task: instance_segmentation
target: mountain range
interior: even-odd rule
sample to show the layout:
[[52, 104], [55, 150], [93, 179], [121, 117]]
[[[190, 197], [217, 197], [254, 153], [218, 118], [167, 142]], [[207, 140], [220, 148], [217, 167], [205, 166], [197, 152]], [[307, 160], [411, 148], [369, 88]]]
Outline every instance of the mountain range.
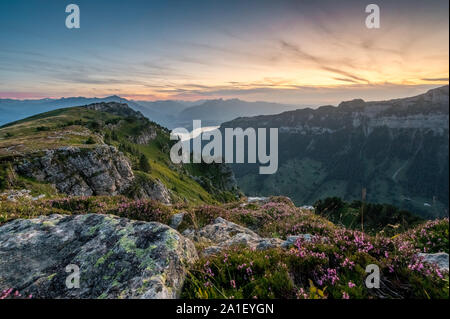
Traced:
[[161, 125], [170, 129], [181, 127], [192, 129], [192, 120], [202, 120], [204, 125], [213, 126], [217, 126], [224, 122], [239, 117], [272, 114], [276, 114], [284, 111], [298, 108], [298, 106], [294, 106], [263, 102], [248, 102], [237, 99], [223, 100], [225, 99], [189, 101], [168, 100], [154, 101], [138, 101], [125, 99], [119, 96], [114, 95], [103, 98], [97, 98], [75, 97], [56, 99], [21, 100], [9, 99], [0, 99], [0, 126], [10, 122], [18, 120], [37, 114], [61, 108], [70, 107], [102, 102], [113, 102], [124, 103], [135, 110], [140, 111], [144, 116]]
[[447, 85], [413, 97], [386, 101], [368, 102], [358, 99], [341, 103], [337, 106], [323, 106], [316, 109], [308, 108], [285, 112], [275, 115], [240, 118], [222, 124], [221, 128], [273, 127], [279, 129], [279, 169], [274, 175], [259, 175], [257, 171], [259, 164], [233, 164], [233, 169], [240, 187], [248, 196], [264, 196], [278, 194], [289, 196], [298, 205], [313, 204], [316, 200], [331, 196], [337, 196], [347, 200], [361, 200], [365, 191], [367, 201], [378, 203], [388, 203], [420, 214], [425, 217], [448, 216], [449, 192], [449, 89]]

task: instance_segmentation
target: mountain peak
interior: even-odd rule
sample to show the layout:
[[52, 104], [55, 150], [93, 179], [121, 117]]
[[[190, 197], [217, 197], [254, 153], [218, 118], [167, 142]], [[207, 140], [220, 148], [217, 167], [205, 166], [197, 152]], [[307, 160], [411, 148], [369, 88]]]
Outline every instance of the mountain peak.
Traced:
[[344, 101], [339, 104], [338, 107], [344, 109], [351, 109], [364, 107], [366, 103], [363, 99], [355, 99], [348, 101]]
[[424, 94], [425, 98], [434, 102], [441, 101], [447, 101], [448, 104], [449, 94], [449, 85], [447, 85], [440, 87], [432, 89], [431, 89]]
[[127, 117], [144, 118], [144, 117], [141, 112], [137, 111], [135, 111], [131, 108], [125, 103], [111, 102], [101, 102], [99, 103], [94, 103], [87, 105], [85, 105], [86, 108], [97, 111], [110, 113], [115, 115]]
[[106, 99], [112, 99], [125, 100], [125, 99], [117, 95], [112, 95], [105, 98]]

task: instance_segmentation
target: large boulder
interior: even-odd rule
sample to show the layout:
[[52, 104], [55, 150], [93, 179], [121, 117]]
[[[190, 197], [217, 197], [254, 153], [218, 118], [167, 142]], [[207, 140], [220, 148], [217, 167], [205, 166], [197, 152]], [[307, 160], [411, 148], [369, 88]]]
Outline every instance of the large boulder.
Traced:
[[[197, 259], [197, 254], [193, 243], [168, 226], [154, 222], [134, 221], [110, 215], [89, 214], [76, 216], [54, 215], [27, 220], [17, 219], [0, 227], [0, 291], [10, 288], [19, 289], [22, 293], [31, 294], [36, 298], [178, 298], [186, 273], [186, 266]], [[65, 272], [68, 265], [79, 267], [80, 275], [79, 288], [67, 288], [66, 281], [71, 272]]]
[[219, 217], [211, 223], [198, 230], [188, 229], [183, 232], [183, 235], [195, 241], [208, 246], [202, 253], [205, 255], [211, 255], [219, 252], [224, 248], [241, 245], [253, 249], [257, 249], [261, 250], [278, 247], [282, 245], [283, 241], [276, 238], [264, 238], [249, 229]]

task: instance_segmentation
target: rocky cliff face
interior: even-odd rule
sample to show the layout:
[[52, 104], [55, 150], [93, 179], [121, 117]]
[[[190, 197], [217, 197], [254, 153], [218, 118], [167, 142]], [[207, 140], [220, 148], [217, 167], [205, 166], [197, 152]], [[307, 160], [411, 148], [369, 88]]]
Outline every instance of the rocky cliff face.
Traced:
[[167, 204], [171, 202], [170, 193], [161, 181], [139, 181], [133, 172], [128, 158], [112, 146], [100, 145], [92, 148], [63, 147], [52, 150], [45, 150], [44, 153], [31, 154], [14, 164], [16, 172], [22, 175], [33, 178], [39, 181], [53, 184], [59, 192], [74, 196], [111, 195], [127, 194], [131, 188], [135, 189], [132, 196], [141, 199], [155, 199]]
[[[159, 223], [134, 221], [109, 215], [90, 214], [74, 216], [55, 215], [28, 220], [16, 220], [0, 227], [0, 291], [15, 287], [38, 298], [178, 298], [186, 273], [186, 266], [198, 259], [193, 243], [168, 226]], [[66, 285], [68, 276], [72, 274], [76, 266], [79, 270], [79, 288], [71, 288]]]
[[135, 143], [136, 144], [145, 145], [149, 143], [149, 142], [153, 140], [157, 137], [157, 133], [156, 130], [150, 127], [145, 129], [140, 132], [140, 134], [136, 136], [132, 136], [129, 138], [131, 142]]
[[52, 150], [46, 150], [44, 155], [29, 156], [16, 164], [15, 169], [19, 174], [34, 178], [39, 181], [53, 183], [60, 192], [76, 196], [107, 195], [115, 195], [123, 193], [132, 183], [134, 176], [128, 159], [120, 152], [115, 147], [103, 145], [92, 148], [64, 147]]

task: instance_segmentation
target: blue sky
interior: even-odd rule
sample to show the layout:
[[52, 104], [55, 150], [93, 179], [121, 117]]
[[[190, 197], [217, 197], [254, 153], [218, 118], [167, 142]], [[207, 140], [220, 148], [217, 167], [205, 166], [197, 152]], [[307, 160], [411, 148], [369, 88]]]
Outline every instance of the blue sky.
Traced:
[[65, 28], [65, 6], [72, 2], [60, 1], [13, 1], [5, 0], [0, 3], [0, 98], [27, 98], [118, 95], [130, 98], [147, 100], [166, 99], [241, 98], [247, 100], [264, 100], [295, 104], [327, 104], [354, 97], [377, 99], [406, 96], [448, 83], [448, 0], [416, 1], [378, 1], [381, 11], [381, 29], [371, 31], [364, 26], [366, 1], [131, 1], [71, 1], [81, 8], [81, 29], [69, 29]]

